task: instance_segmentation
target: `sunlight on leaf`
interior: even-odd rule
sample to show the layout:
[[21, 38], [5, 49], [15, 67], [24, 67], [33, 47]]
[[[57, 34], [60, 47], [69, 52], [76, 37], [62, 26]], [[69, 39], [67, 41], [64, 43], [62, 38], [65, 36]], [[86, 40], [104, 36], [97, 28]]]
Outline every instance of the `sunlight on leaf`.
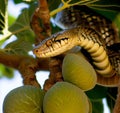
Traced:
[[6, 0], [0, 0], [0, 30], [7, 29], [8, 27], [8, 17], [7, 19], [8, 15], [7, 9], [8, 3], [8, 1]]
[[3, 39], [8, 38], [6, 37], [11, 35], [11, 33], [8, 29], [9, 25], [8, 27], [8, 12], [7, 8], [8, 4], [8, 0], [0, 0], [0, 34], [2, 34], [2, 37], [0, 37], [0, 40], [5, 40]]
[[22, 13], [17, 19], [13, 25], [9, 28], [9, 31], [4, 31], [5, 33], [6, 34], [2, 36], [0, 40], [2, 40], [7, 38], [13, 35], [25, 34], [23, 33], [28, 30], [28, 31], [32, 32], [31, 28], [30, 27], [30, 19], [28, 9], [24, 9], [22, 12]]
[[9, 26], [13, 24], [16, 18], [11, 15], [8, 15]]

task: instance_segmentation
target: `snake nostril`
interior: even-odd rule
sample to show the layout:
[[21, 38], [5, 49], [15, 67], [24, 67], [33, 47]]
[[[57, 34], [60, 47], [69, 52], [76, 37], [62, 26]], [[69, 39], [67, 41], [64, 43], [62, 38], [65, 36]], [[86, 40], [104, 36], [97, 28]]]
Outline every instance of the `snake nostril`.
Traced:
[[39, 53], [37, 52], [40, 50], [36, 49], [34, 51], [35, 53]]

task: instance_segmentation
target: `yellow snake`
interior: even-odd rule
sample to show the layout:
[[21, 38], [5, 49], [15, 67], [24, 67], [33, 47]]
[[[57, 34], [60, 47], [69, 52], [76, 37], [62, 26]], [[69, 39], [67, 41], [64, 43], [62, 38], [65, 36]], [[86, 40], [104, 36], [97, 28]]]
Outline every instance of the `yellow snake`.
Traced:
[[44, 40], [37, 46], [35, 48], [33, 51], [36, 56], [40, 58], [43, 58], [56, 56], [61, 54], [71, 49], [76, 46], [79, 46], [83, 48], [82, 50], [84, 54], [89, 53], [88, 59], [95, 69], [98, 75], [98, 84], [109, 86], [117, 86], [120, 73], [120, 60], [119, 55], [120, 57], [120, 52], [116, 49], [114, 45], [117, 43], [118, 46], [119, 44], [119, 39], [115, 28], [111, 22], [111, 21], [93, 11], [87, 7], [85, 6], [76, 6], [64, 10], [60, 13], [59, 20], [59, 25], [65, 26], [65, 27], [69, 28], [69, 29], [59, 32]]

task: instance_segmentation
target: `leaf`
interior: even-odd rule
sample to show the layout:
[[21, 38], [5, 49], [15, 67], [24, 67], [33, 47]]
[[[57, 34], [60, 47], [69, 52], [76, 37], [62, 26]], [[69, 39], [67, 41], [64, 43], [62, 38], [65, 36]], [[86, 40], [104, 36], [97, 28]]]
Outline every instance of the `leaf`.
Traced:
[[118, 0], [97, 0], [97, 2], [95, 2], [89, 5], [91, 7], [97, 9], [107, 11], [105, 10], [110, 11], [115, 11], [119, 12], [120, 10], [120, 1]]
[[13, 69], [11, 68], [9, 68], [1, 64], [0, 65], [0, 77], [7, 76], [5, 77], [12, 78], [14, 74], [13, 73]]
[[87, 96], [92, 100], [99, 100], [104, 98], [105, 96], [106, 98], [107, 92], [107, 88], [106, 87], [102, 87], [102, 86], [97, 85], [91, 90], [86, 92]]
[[9, 23], [8, 21], [9, 25], [9, 26], [13, 24], [15, 20], [15, 17], [11, 16], [13, 15], [8, 15], [8, 19]]
[[29, 11], [28, 9], [24, 9], [17, 19], [15, 23], [10, 27], [10, 31], [17, 36], [18, 39], [14, 42], [11, 43], [6, 46], [6, 48], [9, 48], [16, 53], [24, 54], [32, 49], [32, 45], [34, 42], [34, 36], [35, 36], [31, 28], [30, 27], [30, 16]]
[[1, 46], [6, 38], [6, 36], [7, 36], [11, 34], [8, 29], [8, 11], [7, 13], [8, 0], [0, 0], [0, 34], [3, 34], [1, 35], [0, 36], [1, 36], [0, 39], [0, 44]]
[[[61, 0], [61, 3], [64, 5], [62, 6], [58, 8], [58, 7], [60, 3], [60, 1], [58, 1], [58, 2], [53, 0], [49, 0], [48, 3], [49, 1], [49, 6], [51, 12], [50, 13], [51, 16], [53, 16], [59, 12], [66, 8], [69, 8], [70, 6], [81, 5], [85, 5], [94, 9], [105, 11], [114, 11], [119, 12], [120, 8], [120, 2], [117, 0], [111, 1], [113, 0], [105, 0], [107, 1], [101, 0], [91, 0], [93, 1], [89, 0]], [[54, 6], [57, 6], [53, 8], [52, 7]], [[54, 10], [51, 11], [51, 9], [52, 9]], [[52, 1], [52, 4], [51, 2]], [[55, 4], [57, 5], [54, 5]]]
[[37, 0], [14, 0], [14, 3], [17, 4], [24, 2], [27, 3], [35, 2], [36, 1], [37, 3]]
[[4, 34], [8, 32], [8, 14], [7, 10], [8, 0], [0, 0], [0, 34]]
[[[30, 36], [32, 32], [33, 35], [30, 25], [30, 21], [31, 17], [32, 14], [30, 14], [30, 10], [26, 8], [24, 9], [23, 9], [21, 14], [19, 16], [15, 22], [9, 29], [12, 33], [18, 36], [19, 35], [25, 35], [26, 32], [30, 32], [28, 33], [26, 34], [28, 35], [30, 33], [29, 37]], [[34, 9], [30, 8], [34, 11], [35, 8], [34, 6]]]
[[11, 54], [16, 54], [23, 55], [27, 55], [30, 50], [32, 50], [32, 45], [28, 40], [27, 42], [27, 37], [24, 36], [20, 38], [15, 41], [12, 42], [8, 44], [5, 48], [6, 51]]
[[8, 21], [6, 19], [8, 18], [5, 19], [6, 14], [5, 16], [7, 9], [7, 4], [6, 6], [7, 2], [6, 4], [7, 0], [0, 0], [0, 33], [1, 33], [5, 26], [5, 24], [6, 22], [4, 21]]
[[108, 106], [110, 109], [111, 113], [112, 113], [112, 112], [114, 108], [115, 102], [117, 97], [118, 89], [117, 87], [113, 88], [108, 88], [107, 98], [107, 102]]
[[26, 9], [23, 10], [21, 14], [20, 16], [19, 14], [19, 16], [13, 25], [9, 28], [11, 32], [15, 33], [14, 32], [20, 33], [20, 31], [23, 31], [31, 29], [30, 28], [30, 19], [27, 7]]
[[[119, 36], [120, 36], [120, 13], [116, 16], [116, 18], [115, 17], [113, 21], [116, 25], [119, 30]], [[120, 37], [119, 38], [120, 38]]]
[[111, 11], [107, 11], [95, 9], [96, 12], [104, 16], [112, 21], [115, 19], [118, 14], [118, 12]]
[[61, 0], [48, 0], [48, 3], [50, 11], [54, 10], [54, 9], [58, 8], [59, 4], [60, 6]]
[[100, 100], [95, 101], [91, 101], [92, 103], [92, 113], [103, 113], [103, 109], [104, 111], [103, 106], [102, 99]]
[[24, 9], [15, 22], [9, 29], [10, 30], [6, 32], [5, 35], [2, 36], [0, 40], [6, 39], [13, 35], [14, 35], [18, 36], [20, 34], [25, 35], [25, 31], [27, 31], [28, 33], [28, 30], [30, 35], [28, 36], [33, 36], [33, 33], [30, 26], [30, 17], [31, 19], [30, 15], [31, 16], [29, 12], [29, 9], [25, 8], [27, 9]]

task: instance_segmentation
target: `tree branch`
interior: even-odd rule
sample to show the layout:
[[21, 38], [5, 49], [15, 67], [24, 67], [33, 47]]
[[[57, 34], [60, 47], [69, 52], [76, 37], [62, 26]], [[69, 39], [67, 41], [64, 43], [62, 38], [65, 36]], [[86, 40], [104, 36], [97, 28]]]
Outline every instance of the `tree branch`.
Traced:
[[49, 63], [49, 67], [50, 73], [49, 78], [45, 81], [44, 86], [44, 90], [46, 91], [51, 87], [57, 82], [59, 81], [63, 81], [62, 74], [62, 64], [63, 58], [57, 57], [53, 57], [55, 58], [51, 58]]
[[[35, 11], [32, 17], [31, 22], [31, 26], [37, 37], [37, 43], [38, 43], [44, 39], [48, 36], [52, 35], [51, 34], [50, 20], [50, 16], [47, 2], [46, 0], [39, 0], [39, 6]], [[41, 22], [43, 26], [40, 26], [40, 20]]]
[[18, 55], [10, 54], [0, 51], [0, 63], [6, 66], [7, 66], [17, 69], [21, 74], [23, 79], [23, 83], [26, 85], [31, 85], [35, 86], [40, 87], [39, 83], [37, 82], [36, 77], [35, 75], [36, 71], [41, 70], [49, 70], [49, 66], [48, 65], [49, 59], [35, 59], [29, 56], [22, 56]]
[[47, 2], [46, 0], [39, 0], [39, 11], [38, 11], [40, 19], [41, 19], [44, 25], [45, 29], [46, 32], [49, 37], [51, 34], [50, 20], [50, 13]]

